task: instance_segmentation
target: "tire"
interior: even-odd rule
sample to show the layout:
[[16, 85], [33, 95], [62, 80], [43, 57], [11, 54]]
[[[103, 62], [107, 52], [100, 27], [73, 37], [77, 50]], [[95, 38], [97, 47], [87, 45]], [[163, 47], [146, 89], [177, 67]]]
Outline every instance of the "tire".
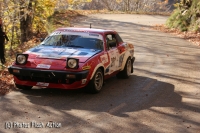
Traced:
[[86, 89], [86, 92], [91, 93], [93, 94], [98, 93], [100, 92], [103, 86], [104, 80], [104, 76], [102, 71], [99, 67], [99, 70], [98, 68], [94, 75], [92, 79], [88, 84], [85, 89]]
[[133, 68], [132, 62], [130, 58], [131, 57], [129, 57], [126, 62], [126, 64], [123, 70], [119, 72], [116, 76], [118, 77], [116, 78], [123, 78], [124, 79], [129, 78], [130, 74], [131, 76], [132, 66]]
[[15, 84], [16, 87], [23, 90], [31, 90], [33, 86], [29, 86], [23, 85]]

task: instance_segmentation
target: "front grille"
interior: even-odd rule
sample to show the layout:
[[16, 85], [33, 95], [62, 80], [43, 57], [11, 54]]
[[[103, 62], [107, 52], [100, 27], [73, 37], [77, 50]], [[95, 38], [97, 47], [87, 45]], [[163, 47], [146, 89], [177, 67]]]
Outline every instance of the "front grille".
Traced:
[[71, 84], [75, 82], [75, 79], [67, 79], [67, 80], [66, 82], [66, 78], [54, 78], [42, 77], [28, 76], [20, 76], [18, 75], [16, 76], [19, 80], [26, 81], [41, 82], [49, 83], [62, 84]]
[[[71, 84], [75, 82], [75, 81], [79, 81], [86, 78], [89, 72], [88, 70], [77, 72], [60, 71], [50, 70], [42, 70], [26, 68], [13, 67], [9, 67], [8, 69], [10, 73], [14, 75], [14, 76], [20, 80], [25, 81], [43, 82], [50, 83], [54, 83], [61, 84], [59, 83], [66, 84]], [[68, 74], [74, 74], [76, 78], [74, 79], [67, 79], [66, 76]], [[15, 73], [14, 74], [13, 69], [21, 71], [19, 73]]]

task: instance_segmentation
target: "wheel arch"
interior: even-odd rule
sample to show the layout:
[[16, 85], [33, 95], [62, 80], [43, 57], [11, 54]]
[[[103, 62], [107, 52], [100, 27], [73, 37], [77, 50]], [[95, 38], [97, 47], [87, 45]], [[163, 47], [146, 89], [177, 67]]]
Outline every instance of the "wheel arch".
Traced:
[[125, 53], [124, 58], [121, 69], [120, 70], [120, 71], [124, 70], [124, 68], [129, 57], [131, 60], [131, 55], [127, 53]]
[[96, 71], [100, 68], [102, 70], [103, 74], [104, 77], [105, 73], [105, 69], [102, 64], [98, 64], [93, 71], [91, 76], [90, 79], [90, 81], [93, 77]]

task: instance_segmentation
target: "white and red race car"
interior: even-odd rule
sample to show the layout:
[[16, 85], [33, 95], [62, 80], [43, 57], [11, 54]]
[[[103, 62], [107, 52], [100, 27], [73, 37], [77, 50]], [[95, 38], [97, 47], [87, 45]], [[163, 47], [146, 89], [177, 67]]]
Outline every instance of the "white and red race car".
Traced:
[[52, 88], [71, 89], [86, 88], [86, 90], [92, 93], [98, 93], [102, 88], [105, 79], [115, 75], [120, 78], [128, 78], [133, 71], [133, 64], [135, 59], [134, 54], [134, 48], [133, 44], [123, 42], [123, 41], [116, 31], [110, 30], [99, 29], [83, 28], [59, 28], [47, 37], [37, 46], [21, 54], [17, 54], [16, 60], [8, 69], [10, 73], [14, 75], [14, 81], [17, 88], [22, 89], [30, 89], [34, 86], [38, 86], [43, 88]]

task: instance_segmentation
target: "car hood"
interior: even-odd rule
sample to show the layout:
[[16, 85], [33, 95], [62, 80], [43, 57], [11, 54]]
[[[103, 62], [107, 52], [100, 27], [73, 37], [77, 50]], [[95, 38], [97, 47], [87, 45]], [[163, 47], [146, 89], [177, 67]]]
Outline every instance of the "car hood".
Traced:
[[79, 59], [79, 62], [85, 62], [91, 57], [95, 55], [100, 52], [102, 51], [100, 50], [88, 49], [82, 48], [66, 47], [47, 46], [38, 46], [36, 47], [31, 49], [25, 52], [27, 54], [29, 54], [29, 58], [40, 58], [61, 59], [65, 59], [70, 57], [71, 58], [75, 58]]

